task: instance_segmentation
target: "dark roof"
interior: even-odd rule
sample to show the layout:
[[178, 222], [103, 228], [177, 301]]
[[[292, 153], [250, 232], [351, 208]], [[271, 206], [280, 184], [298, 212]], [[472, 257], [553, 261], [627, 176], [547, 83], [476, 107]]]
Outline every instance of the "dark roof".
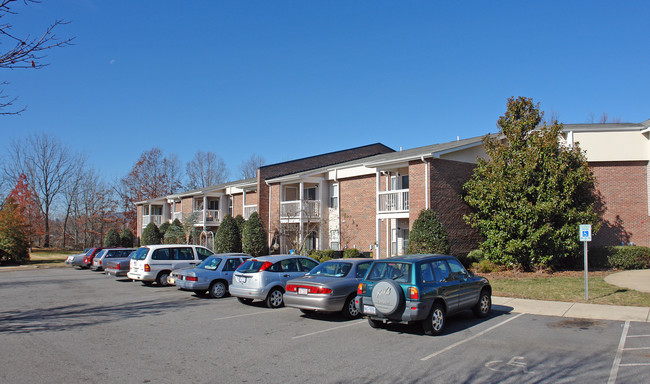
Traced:
[[349, 161], [376, 155], [395, 152], [394, 150], [380, 143], [377, 143], [368, 145], [314, 156], [278, 163], [260, 167], [260, 175], [262, 180], [266, 180], [286, 175], [333, 165]]

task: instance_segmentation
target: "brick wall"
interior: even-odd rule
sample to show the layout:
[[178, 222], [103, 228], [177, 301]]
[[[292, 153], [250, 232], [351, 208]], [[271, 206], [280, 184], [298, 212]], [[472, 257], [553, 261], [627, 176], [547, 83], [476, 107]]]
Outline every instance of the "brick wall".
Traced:
[[231, 196], [231, 197], [233, 201], [233, 209], [232, 216], [235, 217], [238, 215], [242, 215], [243, 217], [243, 194], [238, 194]]
[[[376, 224], [376, 179], [375, 175], [369, 175], [339, 180], [339, 196], [341, 216], [341, 250], [345, 247], [353, 248], [355, 244], [359, 250], [365, 252], [369, 251], [369, 245], [375, 244]], [[385, 250], [384, 246], [385, 233], [382, 239], [382, 255]], [[381, 227], [386, 227], [384, 222]]]
[[[268, 202], [267, 205], [266, 216], [262, 217], [263, 222], [265, 222], [265, 231], [266, 229], [269, 233], [272, 240], [276, 231], [280, 234], [280, 200], [281, 196], [280, 183], [270, 185], [270, 189], [267, 185], [267, 190], [270, 191], [270, 205]], [[270, 232], [268, 228], [269, 217], [268, 210], [269, 204], [271, 209], [270, 220]], [[268, 200], [269, 193], [266, 194]], [[271, 245], [269, 241], [269, 246]], [[258, 209], [259, 211], [259, 204]]]
[[650, 246], [650, 218], [648, 214], [648, 161], [632, 161], [628, 162], [613, 162], [589, 163], [596, 179], [596, 188], [600, 193], [604, 206], [605, 211], [603, 217], [604, 221], [600, 231], [594, 234], [592, 245], [619, 245], [623, 242], [644, 246]]
[[182, 199], [182, 209], [183, 217], [192, 213], [193, 211], [193, 198], [191, 197], [187, 197]]
[[[462, 187], [472, 174], [475, 164], [439, 159], [430, 159], [430, 206], [435, 212], [446, 229], [450, 243], [450, 254], [455, 255], [464, 255], [478, 247], [478, 243], [482, 240], [478, 232], [465, 223], [462, 216], [470, 212], [469, 206], [461, 199]], [[419, 213], [411, 209], [411, 226]], [[413, 184], [412, 189], [419, 188], [419, 185]], [[421, 172], [418, 167], [417, 174]]]

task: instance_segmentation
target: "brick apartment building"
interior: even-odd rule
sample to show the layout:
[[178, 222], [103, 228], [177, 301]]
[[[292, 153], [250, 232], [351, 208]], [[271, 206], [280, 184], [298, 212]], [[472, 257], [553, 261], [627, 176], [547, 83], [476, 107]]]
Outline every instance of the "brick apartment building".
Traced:
[[[465, 254], [476, 247], [481, 237], [461, 219], [469, 209], [460, 197], [462, 186], [472, 173], [478, 157], [485, 157], [481, 137], [399, 151], [395, 151], [381, 144], [374, 144], [261, 167], [256, 178], [238, 181], [136, 203], [138, 214], [138, 239], [148, 222], [160, 223], [180, 219], [193, 212], [200, 218], [195, 225], [204, 233], [201, 238], [208, 246], [224, 214], [241, 215], [246, 219], [254, 211], [258, 212], [268, 233], [268, 244], [274, 251], [287, 252], [291, 249], [334, 249], [357, 248], [376, 257], [387, 257], [403, 254], [407, 246], [410, 228], [422, 209], [432, 208], [448, 231], [452, 255]], [[568, 145], [580, 144], [597, 179], [597, 187], [603, 203], [604, 225], [594, 237], [593, 245], [617, 245], [623, 243], [650, 246], [650, 211], [648, 162], [650, 158], [650, 120], [636, 124], [566, 124], [561, 139]]]

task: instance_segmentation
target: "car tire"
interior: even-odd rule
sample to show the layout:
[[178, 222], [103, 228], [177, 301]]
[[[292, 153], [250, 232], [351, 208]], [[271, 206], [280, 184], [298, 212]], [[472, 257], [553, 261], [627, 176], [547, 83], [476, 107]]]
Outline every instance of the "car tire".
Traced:
[[483, 289], [480, 294], [479, 299], [477, 303], [472, 309], [475, 316], [479, 318], [483, 318], [487, 317], [490, 313], [491, 309], [491, 296], [487, 289]]
[[167, 277], [169, 276], [169, 272], [164, 271], [160, 273], [159, 273], [156, 279], [156, 283], [160, 286], [168, 286]]
[[223, 281], [215, 281], [213, 282], [212, 282], [209, 288], [208, 293], [211, 298], [222, 298], [226, 296], [228, 291], [228, 289], [226, 285]]
[[446, 321], [446, 315], [444, 307], [439, 303], [434, 303], [433, 307], [431, 311], [427, 317], [422, 323], [422, 327], [425, 334], [433, 336], [440, 335], [444, 328]]
[[253, 299], [243, 298], [239, 297], [237, 298], [240, 303], [249, 305], [250, 304], [253, 302]]
[[142, 281], [142, 284], [146, 286], [152, 286], [153, 282], [154, 281]]
[[357, 308], [355, 304], [355, 295], [350, 295], [345, 302], [342, 312], [343, 317], [350, 320], [353, 319], [359, 318], [361, 314], [360, 312]]
[[375, 320], [371, 318], [368, 318], [368, 322], [371, 327], [374, 328], [385, 328], [385, 324], [384, 322], [379, 320]]
[[403, 307], [405, 300], [403, 291], [400, 285], [392, 280], [387, 279], [379, 282], [373, 288], [371, 296], [373, 304], [378, 312], [384, 315], [390, 315], [399, 311], [399, 309]]
[[273, 308], [273, 309], [282, 307], [284, 304], [283, 298], [283, 294], [282, 290], [278, 288], [273, 288], [269, 293], [265, 301], [266, 301], [266, 306], [269, 308]]

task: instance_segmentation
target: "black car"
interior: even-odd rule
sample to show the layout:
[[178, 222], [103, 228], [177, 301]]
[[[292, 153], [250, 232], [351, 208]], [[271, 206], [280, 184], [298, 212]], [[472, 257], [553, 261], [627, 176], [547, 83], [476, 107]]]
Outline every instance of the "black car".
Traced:
[[487, 317], [491, 310], [491, 287], [487, 279], [470, 274], [455, 257], [443, 255], [408, 255], [386, 259], [375, 260], [364, 280], [359, 284], [355, 301], [358, 310], [368, 317], [369, 323], [373, 328], [383, 327], [387, 322], [420, 322], [425, 333], [429, 335], [437, 335], [442, 332], [448, 315], [470, 309], [479, 317]]

